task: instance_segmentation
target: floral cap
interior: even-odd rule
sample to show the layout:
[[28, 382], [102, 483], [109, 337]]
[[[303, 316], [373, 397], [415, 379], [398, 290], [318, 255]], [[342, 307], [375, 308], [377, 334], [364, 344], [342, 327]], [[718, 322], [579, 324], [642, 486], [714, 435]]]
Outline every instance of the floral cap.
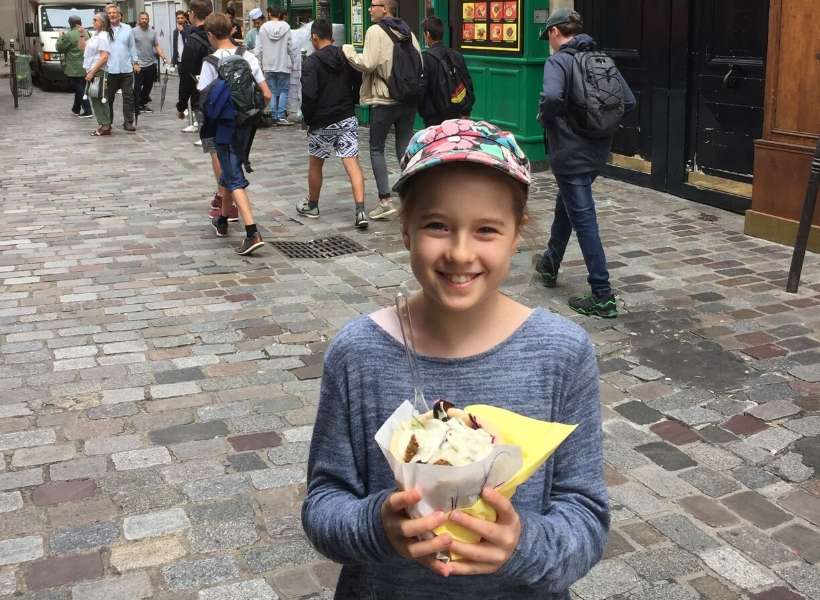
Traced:
[[474, 121], [467, 119], [452, 119], [419, 131], [413, 136], [401, 161], [402, 173], [392, 190], [400, 193], [410, 178], [422, 171], [440, 164], [452, 162], [469, 162], [485, 165], [499, 170], [527, 186], [531, 183], [530, 165], [526, 156], [511, 133], [504, 131], [485, 121]]

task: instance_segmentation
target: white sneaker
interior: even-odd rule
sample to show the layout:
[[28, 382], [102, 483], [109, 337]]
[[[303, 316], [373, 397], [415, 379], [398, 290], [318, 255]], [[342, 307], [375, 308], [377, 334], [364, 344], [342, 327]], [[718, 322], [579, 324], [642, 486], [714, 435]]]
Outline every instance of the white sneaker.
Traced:
[[395, 205], [391, 200], [386, 203], [379, 202], [378, 206], [368, 213], [368, 217], [373, 220], [379, 220], [386, 219], [397, 212], [397, 209]]
[[181, 132], [186, 133], [194, 133], [198, 132], [198, 127], [195, 125], [189, 125], [181, 129]]
[[194, 142], [193, 141], [193, 145], [198, 146], [202, 146], [202, 141], [201, 139]]

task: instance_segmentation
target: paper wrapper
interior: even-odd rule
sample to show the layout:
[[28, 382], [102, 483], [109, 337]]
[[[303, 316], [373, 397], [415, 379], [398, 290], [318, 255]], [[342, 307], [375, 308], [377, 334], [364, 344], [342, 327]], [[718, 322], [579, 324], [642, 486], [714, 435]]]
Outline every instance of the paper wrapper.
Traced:
[[[507, 498], [511, 498], [518, 486], [524, 482], [546, 461], [577, 426], [546, 422], [522, 416], [507, 410], [487, 405], [473, 405], [464, 407], [464, 411], [474, 415], [485, 430], [505, 441], [505, 445], [497, 446], [489, 456], [480, 461], [460, 467], [410, 463], [405, 463], [393, 456], [389, 449], [393, 431], [413, 417], [413, 406], [406, 400], [387, 420], [375, 435], [375, 439], [388, 462], [401, 489], [419, 488], [422, 500], [409, 512], [411, 517], [425, 516], [437, 510], [448, 513], [456, 509], [475, 517], [494, 522], [496, 518], [496, 511], [479, 496], [484, 487], [494, 487]], [[468, 543], [478, 543], [480, 536], [450, 521], [435, 530], [436, 534], [448, 533], [453, 539]]]

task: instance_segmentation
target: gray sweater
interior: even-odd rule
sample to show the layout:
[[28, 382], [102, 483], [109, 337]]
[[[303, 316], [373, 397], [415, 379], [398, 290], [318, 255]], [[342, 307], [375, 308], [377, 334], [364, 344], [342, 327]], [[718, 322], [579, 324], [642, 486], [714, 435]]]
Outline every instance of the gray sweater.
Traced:
[[391, 472], [374, 439], [375, 432], [403, 400], [412, 398], [412, 387], [401, 344], [366, 316], [354, 320], [338, 334], [326, 353], [319, 408], [310, 451], [307, 494], [302, 511], [303, 526], [310, 540], [322, 554], [344, 565], [337, 586], [336, 599], [401, 599], [484, 598], [496, 600], [569, 599], [568, 587], [586, 573], [603, 555], [609, 524], [608, 499], [603, 475], [601, 418], [596, 357], [587, 335], [580, 327], [561, 317], [537, 308], [523, 325], [505, 341], [483, 354], [461, 359], [420, 358], [419, 367], [427, 386], [424, 393], [429, 400], [445, 398], [460, 407], [475, 403], [494, 404], [537, 419], [579, 425], [551, 459], [518, 489], [512, 500], [522, 520], [521, 539], [513, 556], [495, 575], [441, 578], [417, 563], [399, 557], [387, 540], [380, 518], [380, 506], [396, 486]]
[[293, 61], [292, 54], [293, 50], [290, 25], [285, 21], [277, 21], [271, 20], [264, 23], [259, 30], [256, 39], [254, 50], [264, 72], [291, 73]]

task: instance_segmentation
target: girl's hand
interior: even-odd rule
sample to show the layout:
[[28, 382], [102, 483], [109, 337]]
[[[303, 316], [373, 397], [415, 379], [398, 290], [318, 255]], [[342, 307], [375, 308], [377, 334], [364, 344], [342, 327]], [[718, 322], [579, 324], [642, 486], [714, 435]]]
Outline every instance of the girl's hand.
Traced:
[[448, 535], [437, 536], [428, 540], [418, 540], [418, 536], [429, 533], [446, 522], [446, 515], [439, 511], [425, 517], [412, 519], [407, 516], [406, 509], [418, 503], [421, 498], [420, 492], [414, 489], [391, 494], [383, 504], [381, 510], [382, 521], [389, 541], [393, 547], [402, 557], [416, 561], [443, 577], [449, 576], [450, 566], [436, 559], [435, 554], [439, 551], [448, 549], [452, 541]]
[[480, 535], [482, 539], [479, 543], [474, 544], [452, 541], [450, 548], [452, 552], [461, 555], [462, 560], [449, 562], [450, 573], [454, 575], [470, 575], [495, 573], [507, 562], [517, 547], [521, 533], [520, 517], [509, 500], [494, 489], [485, 487], [481, 497], [497, 511], [497, 521], [493, 523], [476, 518], [459, 511], [453, 511], [450, 516], [450, 520]]
[[93, 80], [95, 74], [93, 72], [89, 71], [90, 72], [87, 72], [85, 76], [85, 80], [89, 82]]

